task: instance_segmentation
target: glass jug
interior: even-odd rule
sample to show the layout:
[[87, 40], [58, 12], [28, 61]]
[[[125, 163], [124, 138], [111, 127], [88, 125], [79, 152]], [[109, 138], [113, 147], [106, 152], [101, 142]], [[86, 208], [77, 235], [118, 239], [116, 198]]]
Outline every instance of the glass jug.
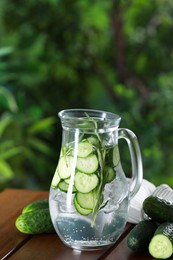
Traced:
[[[138, 142], [134, 133], [130, 129], [119, 128], [119, 124], [121, 119], [118, 115], [108, 112], [96, 110], [82, 109], [70, 109], [59, 112], [63, 130], [62, 137], [62, 145], [59, 159], [55, 173], [51, 183], [49, 195], [49, 205], [51, 218], [55, 229], [59, 237], [64, 243], [72, 248], [80, 250], [91, 250], [112, 246], [122, 233], [127, 221], [129, 200], [135, 195], [139, 189], [142, 181], [143, 172], [141, 154]], [[127, 180], [122, 168], [119, 154], [118, 141], [121, 137], [126, 140], [129, 148], [132, 166], [132, 176], [130, 184]]]

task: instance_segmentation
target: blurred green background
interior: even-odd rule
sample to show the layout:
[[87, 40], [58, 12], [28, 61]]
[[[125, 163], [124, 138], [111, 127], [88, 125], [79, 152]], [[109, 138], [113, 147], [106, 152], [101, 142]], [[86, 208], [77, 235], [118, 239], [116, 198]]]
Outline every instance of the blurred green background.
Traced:
[[[121, 127], [129, 128], [136, 133], [142, 150], [144, 173], [144, 177], [157, 185], [165, 182], [173, 187], [173, 44], [173, 0], [155, 0], [151, 1], [141, 0], [109, 0], [105, 1], [95, 0], [0, 0], [0, 7], [0, 190], [10, 187], [48, 190], [57, 164], [61, 142], [61, 126], [57, 115], [60, 110], [68, 108], [90, 108], [111, 111], [122, 116]], [[127, 146], [124, 142], [120, 143], [121, 160], [127, 176], [130, 176], [131, 169]]]

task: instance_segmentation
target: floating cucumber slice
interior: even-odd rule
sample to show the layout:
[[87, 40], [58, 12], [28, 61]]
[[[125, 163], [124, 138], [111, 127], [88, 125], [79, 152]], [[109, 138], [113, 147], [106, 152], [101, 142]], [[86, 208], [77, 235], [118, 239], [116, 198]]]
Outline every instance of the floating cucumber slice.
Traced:
[[71, 176], [72, 171], [73, 167], [73, 157], [71, 156], [63, 156], [61, 157], [60, 157], [58, 165], [58, 171], [60, 178], [65, 179]]
[[77, 155], [79, 157], [86, 157], [92, 153], [93, 151], [93, 145], [91, 143], [87, 142], [81, 142], [78, 144], [78, 148]]
[[77, 161], [77, 169], [82, 172], [90, 174], [95, 172], [98, 168], [99, 163], [98, 162], [97, 156], [94, 154], [92, 154], [87, 157], [83, 158], [78, 158]]
[[[59, 189], [64, 192], [67, 192], [69, 187], [69, 183], [68, 185], [65, 181], [61, 181], [58, 186]], [[76, 189], [73, 185], [72, 190], [73, 193], [76, 192]]]
[[53, 178], [51, 183], [51, 187], [56, 188], [61, 180], [61, 176], [60, 178], [59, 174], [57, 170], [56, 171]]
[[77, 201], [76, 196], [74, 199], [74, 205], [77, 211], [78, 212], [83, 215], [85, 216], [90, 214], [90, 213], [93, 211], [89, 209], [85, 209], [80, 206]]
[[96, 174], [93, 174], [89, 175], [81, 172], [77, 172], [75, 175], [75, 177], [74, 181], [75, 187], [79, 192], [84, 193], [88, 193], [92, 190], [98, 185], [99, 181], [99, 180]]
[[76, 199], [79, 205], [83, 208], [92, 210], [94, 208], [96, 201], [96, 191], [94, 190], [88, 193], [84, 193], [78, 192], [76, 194]]

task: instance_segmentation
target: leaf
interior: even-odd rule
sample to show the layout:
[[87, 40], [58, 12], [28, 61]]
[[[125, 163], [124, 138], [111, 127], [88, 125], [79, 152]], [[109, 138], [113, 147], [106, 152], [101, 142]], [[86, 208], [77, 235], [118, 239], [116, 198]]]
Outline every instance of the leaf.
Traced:
[[93, 126], [96, 137], [97, 136], [99, 143], [98, 141], [99, 145], [96, 148], [96, 150], [100, 167], [99, 178], [100, 178], [100, 182], [97, 190], [96, 203], [93, 209], [92, 217], [91, 226], [93, 226], [98, 213], [100, 209], [100, 207], [102, 203], [102, 196], [105, 185], [104, 179], [103, 176], [104, 172], [105, 160], [106, 152], [105, 147], [98, 132], [98, 126], [96, 120], [92, 117], [91, 117], [85, 112], [86, 117], [93, 123]]
[[11, 158], [17, 155], [18, 153], [19, 155], [22, 151], [22, 147], [10, 147], [12, 148], [8, 148], [8, 150], [1, 151], [0, 154], [0, 158], [4, 160], [6, 160]]
[[7, 89], [3, 87], [0, 87], [0, 98], [2, 95], [3, 101], [5, 97], [5, 100], [7, 103], [9, 109], [13, 112], [14, 112], [18, 111], [18, 107], [15, 99], [11, 92]]
[[0, 181], [13, 178], [14, 177], [14, 173], [9, 164], [4, 161], [5, 160], [0, 160]]
[[42, 141], [38, 140], [40, 139], [34, 138], [30, 138], [28, 141], [29, 144], [38, 151], [39, 151], [45, 154], [50, 155], [52, 154], [52, 150], [47, 146], [49, 145], [47, 145]]
[[0, 56], [4, 56], [9, 54], [12, 53], [13, 49], [13, 47], [4, 47], [2, 48], [1, 46], [0, 51]]
[[0, 121], [0, 138], [2, 136], [4, 132], [7, 127], [13, 120], [12, 116], [10, 114], [4, 113], [1, 118]]
[[4, 140], [2, 141], [1, 139], [0, 146], [0, 152], [2, 153], [4, 149], [6, 151], [7, 150], [14, 147], [15, 145], [15, 144], [14, 140]]
[[105, 149], [102, 149], [102, 144], [101, 142], [99, 148], [97, 148], [97, 153], [100, 166], [100, 171], [99, 178], [100, 176], [100, 181], [97, 192], [97, 200], [95, 206], [93, 210], [92, 219], [91, 225], [93, 226], [97, 215], [100, 209], [100, 207], [102, 203], [102, 196], [105, 185], [104, 179], [103, 176], [104, 172], [103, 174], [105, 163], [105, 157], [106, 153]]
[[41, 132], [45, 130], [47, 130], [52, 126], [55, 121], [55, 118], [54, 117], [51, 117], [47, 118], [40, 120], [34, 124], [30, 127], [29, 126], [28, 133], [31, 134], [35, 134]]

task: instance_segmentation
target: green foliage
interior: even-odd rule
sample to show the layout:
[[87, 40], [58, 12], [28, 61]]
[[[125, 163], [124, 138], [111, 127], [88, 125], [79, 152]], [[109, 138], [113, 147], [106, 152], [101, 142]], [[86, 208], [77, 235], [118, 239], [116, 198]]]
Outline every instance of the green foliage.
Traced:
[[[157, 184], [166, 182], [173, 186], [171, 169], [173, 168], [172, 148], [173, 144], [172, 131], [173, 118], [172, 109], [173, 88], [172, 81], [173, 54], [172, 50], [173, 42], [171, 35], [173, 26], [173, 3], [169, 0], [140, 1], [136, 0], [125, 1], [71, 0], [42, 0], [36, 1], [2, 0], [0, 4], [0, 30], [3, 37], [0, 38], [0, 115], [1, 119], [0, 130], [1, 149], [0, 162], [0, 168], [2, 183], [1, 190], [5, 185], [40, 188], [50, 188], [47, 179], [52, 179], [55, 169], [61, 143], [61, 128], [60, 123], [55, 117], [60, 110], [67, 108], [87, 107], [110, 111], [120, 114], [122, 118], [121, 127], [127, 127], [134, 131], [138, 137], [143, 155], [144, 169], [144, 177]], [[128, 176], [131, 172], [130, 161], [126, 146], [122, 145], [121, 159]], [[58, 125], [53, 124], [57, 121]]]
[[[39, 187], [44, 187], [44, 182], [48, 180], [50, 181], [51, 177], [46, 173], [54, 169], [45, 162], [48, 160], [51, 162], [53, 153], [46, 140], [50, 135], [52, 130], [51, 129], [54, 124], [55, 120], [53, 117], [45, 118], [34, 118], [28, 113], [24, 113], [20, 111], [17, 105], [15, 98], [10, 91], [0, 86], [0, 96], [4, 98], [6, 102], [6, 110], [1, 114], [0, 119], [0, 184], [1, 182], [0, 189], [1, 189], [7, 185], [11, 185], [17, 187], [25, 186], [26, 187], [34, 186]], [[38, 165], [40, 168], [41, 172], [36, 175], [34, 173], [37, 169]], [[39, 162], [39, 165], [36, 164]]]

